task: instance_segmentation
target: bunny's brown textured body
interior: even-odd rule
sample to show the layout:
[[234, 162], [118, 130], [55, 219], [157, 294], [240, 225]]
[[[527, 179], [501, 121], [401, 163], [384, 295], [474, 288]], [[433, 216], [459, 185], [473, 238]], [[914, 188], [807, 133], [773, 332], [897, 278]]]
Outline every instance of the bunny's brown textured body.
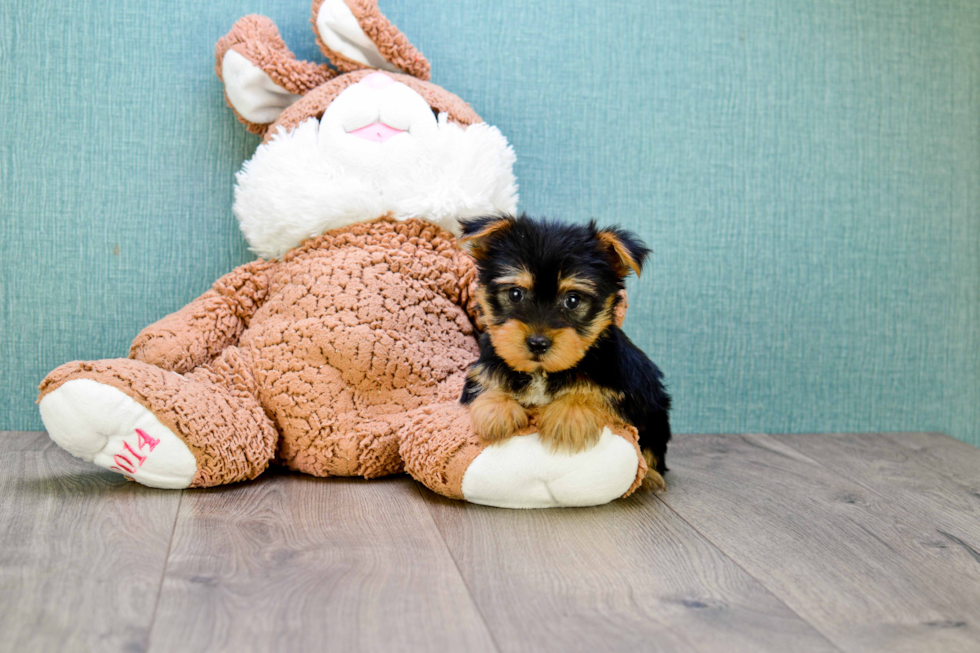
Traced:
[[[246, 455], [238, 468], [242, 479], [263, 471], [274, 448], [278, 461], [293, 469], [318, 476], [382, 476], [404, 470], [398, 446], [414, 426], [413, 417], [438, 402], [452, 406], [464, 382], [465, 369], [478, 354], [473, 323], [475, 300], [471, 293], [476, 271], [450, 234], [422, 220], [395, 221], [384, 218], [336, 230], [306, 242], [279, 261], [249, 263], [224, 276], [209, 291], [183, 309], [144, 329], [132, 344], [131, 360], [65, 364], [50, 374], [40, 389], [43, 397], [73, 379], [94, 379], [114, 387], [147, 405], [169, 427], [197, 443], [198, 457], [227, 438], [227, 428], [234, 428]], [[227, 421], [213, 414], [215, 396], [190, 393], [204, 383], [238, 405]], [[202, 467], [194, 484], [207, 485], [225, 470]], [[180, 411], [168, 411], [168, 397], [178, 390], [186, 396]], [[170, 377], [160, 386], [156, 369], [180, 373], [185, 379]], [[212, 329], [223, 321], [226, 329]]]
[[423, 221], [397, 222], [382, 220], [332, 232], [301, 246], [270, 270], [267, 298], [243, 333], [238, 346], [249, 354], [259, 391], [257, 398], [282, 432], [278, 458], [291, 468], [315, 475], [359, 475], [371, 477], [402, 471], [403, 465], [398, 453], [398, 432], [408, 422], [411, 412], [439, 401], [450, 401], [462, 383], [462, 372], [477, 352], [473, 326], [466, 312], [473, 269], [455, 246], [453, 236]]

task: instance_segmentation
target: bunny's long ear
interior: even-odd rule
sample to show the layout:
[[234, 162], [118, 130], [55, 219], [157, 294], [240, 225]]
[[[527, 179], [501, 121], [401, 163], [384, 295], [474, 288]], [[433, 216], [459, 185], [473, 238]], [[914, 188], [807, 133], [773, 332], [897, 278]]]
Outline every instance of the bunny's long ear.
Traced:
[[430, 64], [425, 58], [393, 24], [380, 12], [376, 0], [313, 0], [311, 21], [321, 50], [340, 71], [345, 72], [366, 68], [374, 68], [395, 72], [404, 72], [426, 82], [430, 77]]
[[338, 74], [327, 65], [297, 60], [282, 40], [274, 23], [268, 17], [249, 15], [238, 20], [227, 34], [219, 40], [216, 46], [216, 73], [224, 84], [227, 102], [249, 131], [261, 135], [280, 113], [307, 92]]

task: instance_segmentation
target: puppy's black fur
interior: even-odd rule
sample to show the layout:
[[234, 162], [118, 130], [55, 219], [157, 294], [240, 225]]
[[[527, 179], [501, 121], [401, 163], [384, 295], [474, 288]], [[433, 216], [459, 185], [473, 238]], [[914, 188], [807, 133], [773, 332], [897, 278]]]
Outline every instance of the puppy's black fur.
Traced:
[[665, 454], [671, 435], [668, 416], [671, 400], [664, 387], [662, 371], [612, 322], [614, 313], [621, 300], [625, 277], [631, 272], [639, 273], [649, 251], [635, 235], [617, 228], [599, 230], [593, 221], [585, 226], [519, 216], [496, 215], [465, 221], [460, 242], [477, 261], [480, 289], [479, 300], [486, 329], [480, 340], [481, 355], [470, 369], [460, 402], [471, 405], [482, 393], [492, 390], [507, 394], [527, 409], [542, 408], [541, 415], [547, 415], [547, 404], [573, 393], [589, 407], [598, 406], [637, 428], [640, 447], [652, 454], [657, 472], [666, 472]]

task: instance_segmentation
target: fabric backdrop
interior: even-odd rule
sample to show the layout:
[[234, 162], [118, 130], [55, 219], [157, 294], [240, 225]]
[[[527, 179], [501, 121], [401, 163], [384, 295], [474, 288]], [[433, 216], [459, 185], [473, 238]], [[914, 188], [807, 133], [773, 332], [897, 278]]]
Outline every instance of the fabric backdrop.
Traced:
[[[941, 430], [972, 443], [980, 441], [980, 7], [977, 1], [868, 0], [727, 2], [720, 0], [455, 0], [446, 3], [382, 0], [382, 8], [432, 61], [434, 81], [457, 93], [509, 137], [517, 153], [523, 210], [581, 221], [591, 217], [637, 230], [656, 251], [642, 280], [632, 282], [627, 332], [664, 368], [675, 402], [673, 421], [678, 432], [789, 432]], [[261, 13], [273, 18], [299, 57], [318, 59], [305, 0], [41, 0], [0, 4], [0, 134], [0, 429], [40, 429], [34, 390], [46, 371], [67, 360], [124, 356], [138, 329], [187, 303], [223, 273], [251, 258], [231, 214], [233, 175], [258, 144], [227, 110], [213, 67], [213, 45], [242, 14]]]

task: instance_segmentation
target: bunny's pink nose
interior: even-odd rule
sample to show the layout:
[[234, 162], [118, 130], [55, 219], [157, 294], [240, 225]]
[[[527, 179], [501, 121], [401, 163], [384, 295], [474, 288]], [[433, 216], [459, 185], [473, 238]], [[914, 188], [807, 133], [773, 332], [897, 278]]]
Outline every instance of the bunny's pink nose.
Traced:
[[363, 83], [372, 88], [377, 89], [382, 89], [395, 82], [391, 77], [381, 72], [374, 72], [363, 78], [361, 83]]

